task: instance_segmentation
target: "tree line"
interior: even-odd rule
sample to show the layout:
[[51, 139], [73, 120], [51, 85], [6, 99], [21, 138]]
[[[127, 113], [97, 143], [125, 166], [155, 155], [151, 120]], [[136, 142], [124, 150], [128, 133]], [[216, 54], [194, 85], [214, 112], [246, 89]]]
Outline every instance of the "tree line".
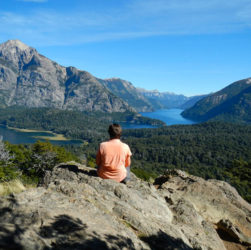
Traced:
[[156, 126], [162, 126], [164, 123], [158, 120], [144, 117], [132, 112], [116, 113], [90, 112], [82, 112], [74, 110], [63, 110], [51, 108], [32, 108], [13, 106], [12, 107], [0, 108], [0, 124], [11, 127], [31, 129], [42, 130], [47, 130], [64, 135], [69, 138], [87, 140], [85, 141], [91, 142], [97, 138], [103, 138], [109, 124], [115, 122], [120, 122], [138, 124], [146, 124]]
[[[207, 122], [202, 124], [166, 126], [152, 129], [132, 129], [123, 131], [122, 140], [129, 145], [133, 153], [132, 162], [132, 171], [139, 177], [143, 179], [148, 180], [164, 173], [167, 169], [171, 169], [175, 168], [184, 170], [191, 174], [208, 179], [212, 178], [226, 181], [233, 185], [246, 200], [251, 201], [251, 125], [234, 124], [221, 122]], [[65, 145], [64, 148], [66, 156], [71, 151], [71, 157], [66, 159], [86, 158], [88, 166], [94, 167], [96, 153], [100, 142], [108, 139], [107, 129], [109, 124], [115, 121], [131, 121], [137, 123], [144, 121], [144, 119], [129, 113], [117, 113], [113, 114], [95, 113], [85, 113], [77, 111], [67, 111], [45, 108], [30, 109], [17, 107], [6, 108], [0, 111], [0, 123], [14, 127], [36, 129], [50, 130], [57, 133], [61, 133], [68, 137], [76, 139], [84, 139], [82, 146], [70, 145]], [[5, 144], [11, 155], [17, 155], [12, 159], [7, 160], [9, 168], [4, 169], [6, 159], [1, 160], [0, 175], [6, 176], [18, 169], [28, 177], [30, 175], [34, 177], [39, 176], [39, 171], [30, 169], [33, 163], [40, 160], [44, 157], [46, 163], [51, 159], [48, 155], [52, 156], [52, 166], [59, 159], [57, 155], [61, 147], [53, 146], [43, 146], [44, 150], [50, 152], [39, 155], [35, 149], [38, 146], [26, 145], [15, 145]], [[146, 119], [145, 122], [158, 124], [158, 122]], [[10, 169], [10, 173], [3, 173], [6, 169]], [[40, 164], [44, 168], [48, 168]]]
[[[129, 145], [133, 153], [132, 162], [132, 170], [140, 177], [147, 180], [163, 173], [168, 169], [179, 169], [184, 170], [191, 174], [202, 177], [206, 179], [216, 179], [226, 181], [233, 185], [244, 198], [251, 201], [251, 170], [250, 166], [251, 162], [251, 126], [219, 122], [209, 122], [193, 125], [180, 125], [151, 129], [140, 129], [124, 130], [122, 140]], [[88, 155], [88, 159], [94, 158], [99, 142], [97, 141], [84, 146], [83, 150]]]

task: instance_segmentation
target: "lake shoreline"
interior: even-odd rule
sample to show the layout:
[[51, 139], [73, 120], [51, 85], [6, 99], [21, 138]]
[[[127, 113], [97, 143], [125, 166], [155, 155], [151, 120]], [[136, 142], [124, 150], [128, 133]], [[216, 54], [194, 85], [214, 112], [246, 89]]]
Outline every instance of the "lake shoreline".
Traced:
[[73, 139], [66, 138], [63, 134], [58, 134], [51, 131], [40, 130], [30, 129], [24, 129], [12, 127], [6, 126], [6, 128], [17, 131], [17, 132], [32, 133], [47, 133], [53, 135], [51, 136], [32, 136], [33, 138], [46, 140], [59, 141], [69, 141]]
[[141, 115], [148, 118], [161, 120], [163, 122], [168, 126], [175, 125], [188, 125], [197, 124], [198, 122], [184, 118], [181, 114], [184, 110], [183, 109], [173, 108], [171, 109], [164, 109], [156, 110], [153, 112], [140, 112]]
[[[69, 144], [82, 144], [84, 140], [78, 139], [71, 139], [66, 137], [62, 134], [58, 134], [54, 132], [46, 130], [36, 129], [31, 129], [17, 128], [9, 126], [6, 126], [6, 124], [0, 124], [0, 132], [3, 136], [3, 140], [9, 141], [9, 142], [14, 144], [27, 143], [34, 143], [38, 140], [47, 140], [51, 141], [51, 143], [60, 145]], [[154, 119], [161, 120], [165, 126], [178, 125], [189, 125], [197, 123], [186, 119], [181, 116], [181, 112], [184, 110], [178, 109], [164, 109], [162, 110], [158, 110], [154, 112], [148, 112], [140, 113], [143, 117]], [[143, 123], [139, 124], [126, 123], [118, 121], [121, 125], [124, 130], [131, 129], [147, 129], [156, 128], [160, 126], [155, 126]]]

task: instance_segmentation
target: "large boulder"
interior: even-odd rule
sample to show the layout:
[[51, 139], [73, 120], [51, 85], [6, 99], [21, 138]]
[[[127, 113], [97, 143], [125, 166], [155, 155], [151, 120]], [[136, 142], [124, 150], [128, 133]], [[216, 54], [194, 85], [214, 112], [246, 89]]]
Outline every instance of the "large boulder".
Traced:
[[[154, 186], [137, 178], [132, 173], [132, 180], [127, 185], [110, 180], [104, 180], [98, 177], [95, 170], [76, 163], [58, 165], [51, 172], [47, 172], [43, 180], [38, 188], [29, 189], [19, 194], [0, 198], [0, 249], [217, 249], [221, 250], [225, 247], [215, 228], [214, 221], [208, 216], [204, 216], [194, 203], [178, 190], [167, 187], [169, 181], [166, 177]], [[248, 205], [244, 213], [251, 212]], [[240, 228], [249, 228], [247, 224]], [[229, 199], [229, 203], [234, 202]]]
[[[208, 222], [215, 225], [216, 230], [221, 235], [223, 239], [227, 238], [234, 242], [246, 245], [251, 245], [251, 205], [242, 198], [232, 186], [225, 182], [212, 179], [207, 181], [202, 178], [190, 175], [180, 170], [168, 170], [166, 174], [156, 179], [154, 184], [162, 195], [168, 197], [169, 203], [174, 204], [174, 206], [183, 199], [190, 204], [196, 209], [197, 214], [199, 214]], [[183, 214], [179, 216], [178, 221], [185, 215]]]

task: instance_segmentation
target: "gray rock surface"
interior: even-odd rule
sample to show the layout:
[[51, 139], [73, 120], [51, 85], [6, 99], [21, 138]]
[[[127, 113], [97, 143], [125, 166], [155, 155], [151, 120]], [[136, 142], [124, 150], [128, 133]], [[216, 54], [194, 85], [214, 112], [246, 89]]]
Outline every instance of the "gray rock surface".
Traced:
[[230, 236], [236, 241], [239, 243], [241, 243], [247, 245], [251, 245], [251, 237], [249, 237], [243, 234], [240, 229], [236, 226], [234, 226], [232, 222], [227, 219], [221, 219], [217, 224], [218, 229], [222, 231], [226, 234]]
[[[38, 188], [29, 189], [19, 194], [0, 198], [0, 249], [216, 249], [221, 250], [226, 248], [217, 232], [217, 223], [221, 220], [226, 218], [232, 223], [231, 227], [237, 229], [243, 235], [246, 243], [248, 242], [250, 223], [247, 219], [250, 214], [250, 205], [244, 202], [230, 186], [218, 181], [205, 181], [200, 178], [188, 175], [181, 171], [170, 173], [156, 180], [155, 186], [140, 180], [132, 174], [132, 179], [127, 185], [108, 180], [104, 180], [96, 176], [95, 170], [76, 163], [70, 163], [56, 166], [52, 172], [47, 172], [43, 180]], [[210, 202], [206, 197], [210, 195], [222, 203]], [[222, 187], [225, 191], [215, 192], [215, 188]], [[228, 207], [220, 206], [228, 201]], [[232, 208], [236, 208], [236, 213], [233, 213]], [[224, 214], [219, 210], [225, 210]]]
[[205, 180], [199, 177], [193, 176], [179, 170], [169, 170], [165, 175], [160, 177], [155, 180], [155, 184], [161, 194], [167, 197], [170, 203], [176, 204], [182, 199], [183, 199], [194, 207], [197, 213], [208, 223], [215, 225], [216, 229], [227, 233], [229, 238], [230, 238], [234, 241], [237, 237], [232, 235], [230, 228], [235, 229], [238, 231], [239, 242], [250, 246], [251, 238], [251, 205], [242, 198], [232, 186], [225, 182], [216, 180]]
[[81, 71], [73, 67], [64, 67], [39, 54], [34, 48], [29, 47], [18, 40], [11, 40], [0, 45], [0, 106], [6, 106], [17, 105], [31, 107], [51, 107], [63, 109], [76, 109], [82, 111], [95, 111], [114, 112], [135, 111], [127, 103], [112, 93], [93, 76], [89, 73], [85, 71]]

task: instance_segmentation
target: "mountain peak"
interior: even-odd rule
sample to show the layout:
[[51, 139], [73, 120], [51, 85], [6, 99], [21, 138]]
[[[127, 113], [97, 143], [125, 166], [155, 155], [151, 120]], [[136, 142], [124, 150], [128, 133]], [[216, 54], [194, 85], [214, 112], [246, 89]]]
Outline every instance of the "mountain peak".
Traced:
[[110, 92], [93, 76], [89, 73], [85, 71], [81, 71], [73, 67], [63, 67], [38, 53], [35, 48], [28, 46], [19, 40], [10, 40], [0, 45], [0, 81], [1, 85], [0, 96], [0, 105], [6, 106], [10, 106], [14, 105], [18, 106], [35, 107], [50, 107], [64, 109], [77, 109], [81, 111], [125, 112], [126, 111], [135, 111], [127, 103]]
[[251, 78], [248, 78], [246, 82], [246, 84], [251, 84]]
[[109, 81], [120, 80], [123, 80], [117, 77], [110, 77], [112, 78], [107, 78], [103, 80]]
[[4, 47], [11, 48], [19, 48], [21, 50], [26, 50], [30, 48], [30, 47], [25, 44], [19, 40], [15, 39], [17, 40], [9, 40], [1, 45]]

